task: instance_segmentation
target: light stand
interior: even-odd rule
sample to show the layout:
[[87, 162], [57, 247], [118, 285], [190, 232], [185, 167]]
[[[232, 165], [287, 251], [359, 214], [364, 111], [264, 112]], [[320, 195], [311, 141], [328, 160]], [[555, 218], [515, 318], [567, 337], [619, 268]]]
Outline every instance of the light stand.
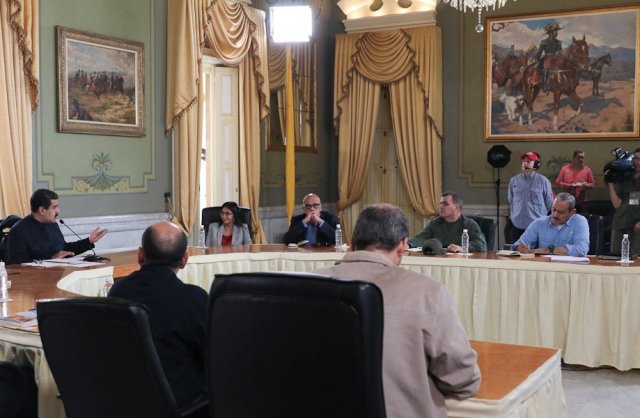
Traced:
[[294, 124], [292, 55], [290, 43], [295, 42], [308, 42], [311, 35], [312, 23], [312, 14], [309, 6], [278, 6], [270, 8], [270, 31], [274, 42], [286, 43], [285, 94], [286, 119], [285, 130], [285, 171], [286, 207], [288, 220], [293, 216], [295, 196], [295, 141]]
[[[511, 151], [505, 145], [495, 145], [487, 151], [487, 161], [493, 168], [493, 177], [495, 186], [496, 200], [496, 245], [499, 246], [500, 240], [500, 221], [499, 223], [500, 216], [499, 212], [500, 204], [500, 187], [501, 183], [500, 176], [500, 169], [506, 166], [510, 160]], [[496, 169], [497, 171], [497, 180], [496, 177]]]

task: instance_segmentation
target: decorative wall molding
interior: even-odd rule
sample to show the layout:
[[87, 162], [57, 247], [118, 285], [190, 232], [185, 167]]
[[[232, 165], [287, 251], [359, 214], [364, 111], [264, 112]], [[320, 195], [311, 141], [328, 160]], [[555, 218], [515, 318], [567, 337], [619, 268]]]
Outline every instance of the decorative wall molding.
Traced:
[[[67, 225], [82, 238], [86, 237], [98, 226], [102, 228], [107, 228], [108, 232], [101, 240], [97, 242], [95, 250], [98, 252], [112, 250], [120, 250], [136, 248], [140, 246], [142, 233], [149, 226], [159, 221], [170, 219], [170, 214], [164, 213], [137, 214], [110, 216], [80, 217], [76, 218], [64, 218], [65, 225]], [[67, 228], [63, 224], [60, 227], [66, 241], [75, 241], [79, 239]]]

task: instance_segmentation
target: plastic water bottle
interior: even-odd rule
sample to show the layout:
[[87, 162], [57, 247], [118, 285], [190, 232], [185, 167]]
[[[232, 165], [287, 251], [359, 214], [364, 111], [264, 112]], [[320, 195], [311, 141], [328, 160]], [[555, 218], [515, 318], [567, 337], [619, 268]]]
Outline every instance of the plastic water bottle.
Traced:
[[5, 263], [0, 261], [0, 302], [4, 302], [9, 301], [8, 290], [9, 287], [8, 282], [8, 276], [7, 272], [5, 268]]
[[340, 224], [337, 224], [335, 231], [335, 247], [337, 252], [342, 252], [343, 250], [342, 243], [343, 245], [343, 235]]
[[205, 230], [203, 225], [200, 225], [199, 230], [199, 246], [200, 248], [204, 248], [206, 247], [205, 240]]
[[621, 263], [625, 263], [626, 264], [630, 263], [630, 243], [629, 239], [628, 234], [624, 234], [623, 237], [621, 245]]
[[461, 253], [465, 255], [469, 254], [469, 236], [468, 231], [467, 229], [463, 229], [463, 231], [461, 241], [461, 245], [462, 249]]
[[102, 290], [103, 297], [108, 297], [109, 292], [114, 282], [114, 281], [113, 277], [107, 277], [106, 276], [105, 281], [103, 288], [103, 292]]

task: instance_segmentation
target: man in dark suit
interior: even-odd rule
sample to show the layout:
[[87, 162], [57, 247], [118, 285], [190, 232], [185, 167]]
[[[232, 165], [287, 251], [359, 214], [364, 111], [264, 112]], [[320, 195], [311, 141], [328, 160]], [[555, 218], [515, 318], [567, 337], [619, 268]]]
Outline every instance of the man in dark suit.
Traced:
[[303, 214], [292, 217], [289, 229], [284, 236], [284, 240], [286, 244], [297, 243], [304, 240], [313, 245], [335, 245], [335, 229], [340, 220], [337, 217], [328, 211], [323, 211], [320, 198], [314, 194], [307, 194], [303, 200]]
[[208, 306], [208, 296], [205, 290], [197, 286], [183, 283], [175, 274], [186, 265], [189, 257], [187, 250], [187, 237], [179, 227], [169, 222], [159, 222], [146, 229], [142, 237], [142, 246], [138, 251], [138, 261], [141, 268], [126, 278], [116, 281], [109, 293], [109, 297], [116, 297], [144, 304], [148, 307], [155, 344], [166, 376], [172, 388], [178, 405], [186, 406], [204, 392], [204, 377], [205, 363], [204, 358], [205, 334]]

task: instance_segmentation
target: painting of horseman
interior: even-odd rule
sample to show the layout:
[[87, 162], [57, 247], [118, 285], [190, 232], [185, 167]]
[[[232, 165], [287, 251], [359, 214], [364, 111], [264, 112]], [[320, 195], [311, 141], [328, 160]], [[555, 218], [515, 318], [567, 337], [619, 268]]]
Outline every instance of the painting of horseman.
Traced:
[[[634, 5], [512, 17], [488, 18], [486, 62], [485, 127], [485, 141], [522, 140], [595, 139], [640, 137], [638, 114], [638, 90], [639, 70], [637, 53], [639, 44], [638, 27], [640, 6]], [[514, 107], [513, 103], [520, 101], [521, 105]]]

